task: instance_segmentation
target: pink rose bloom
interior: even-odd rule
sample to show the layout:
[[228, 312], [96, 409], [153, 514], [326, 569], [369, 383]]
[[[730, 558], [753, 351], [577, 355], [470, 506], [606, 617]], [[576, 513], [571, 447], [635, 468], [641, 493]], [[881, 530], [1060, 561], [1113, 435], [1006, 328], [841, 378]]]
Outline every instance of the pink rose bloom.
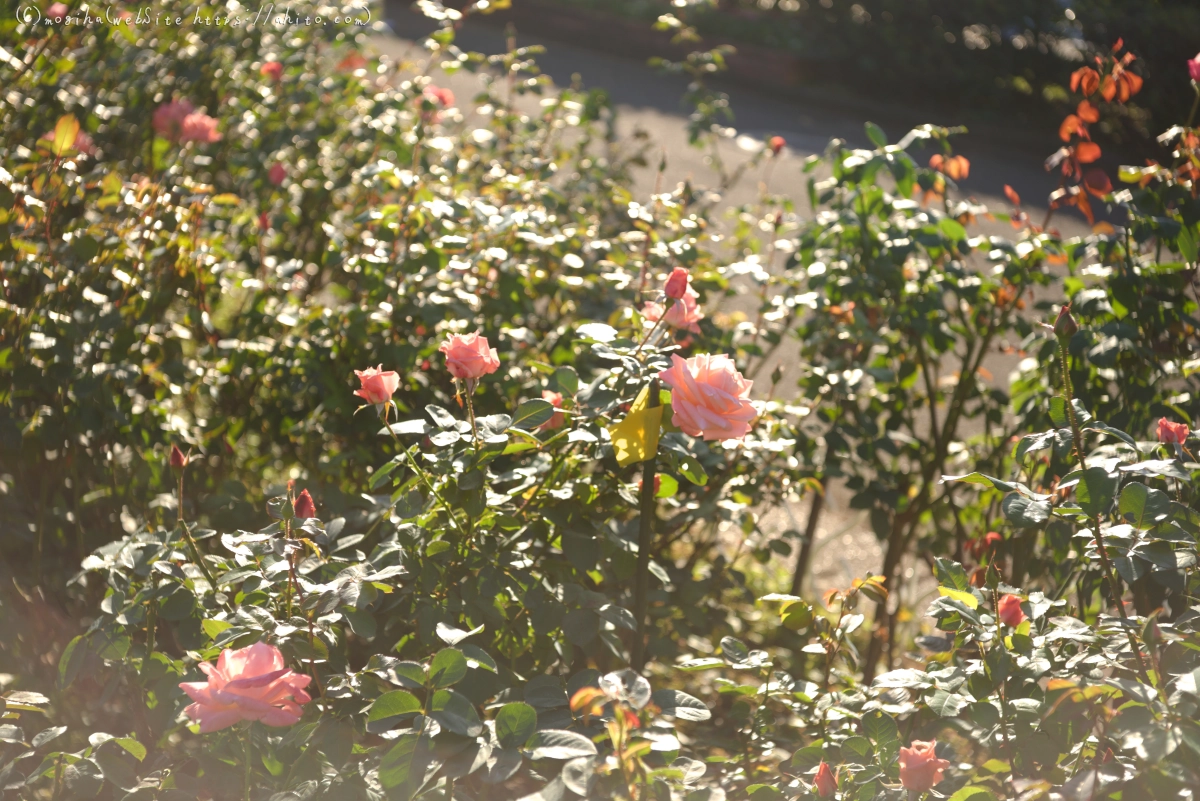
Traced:
[[69, 10], [65, 3], [55, 2], [47, 8], [46, 15], [48, 19], [64, 19], [69, 15]]
[[740, 439], [746, 435], [757, 414], [749, 399], [752, 381], [746, 380], [737, 370], [733, 361], [726, 355], [701, 354], [686, 360], [673, 353], [672, 367], [660, 373], [658, 377], [672, 389], [673, 423], [691, 436], [701, 436], [706, 440]]
[[284, 181], [287, 174], [286, 169], [283, 164], [277, 162], [270, 167], [268, 173], [268, 178], [271, 183], [277, 186], [281, 185]]
[[901, 748], [899, 752], [900, 776], [901, 783], [906, 789], [920, 793], [926, 792], [943, 779], [943, 772], [950, 764], [948, 760], [937, 758], [935, 751], [937, 740], [926, 742], [913, 740], [910, 748]]
[[[687, 330], [696, 333], [700, 333], [698, 323], [704, 316], [698, 304], [699, 294], [689, 285], [683, 297], [675, 301], [666, 312], [665, 323], [670, 327]], [[655, 302], [648, 302], [643, 306], [642, 314], [645, 319], [656, 323], [663, 316], [663, 306]]]
[[279, 648], [259, 642], [237, 650], [225, 649], [216, 664], [204, 663], [198, 665], [208, 678], [206, 682], [186, 682], [178, 684], [193, 701], [184, 711], [191, 719], [200, 723], [200, 732], [207, 733], [226, 728], [242, 721], [261, 721], [267, 725], [279, 727], [293, 725], [301, 719], [303, 705], [312, 699], [303, 689], [312, 681], [310, 676], [299, 674], [287, 668]]
[[213, 143], [218, 141], [223, 137], [217, 130], [218, 121], [214, 118], [199, 112], [194, 112], [184, 117], [181, 124], [179, 138], [179, 142], [186, 142]]
[[1157, 436], [1160, 442], [1167, 444], [1183, 444], [1187, 439], [1190, 433], [1189, 428], [1185, 423], [1173, 423], [1164, 417], [1159, 420], [1157, 428]]
[[455, 102], [455, 97], [451, 89], [434, 86], [429, 86], [424, 89], [422, 94], [424, 98], [435, 103], [443, 108], [447, 108], [453, 106]]
[[464, 335], [451, 334], [438, 350], [446, 355], [448, 371], [456, 378], [466, 380], [476, 380], [485, 375], [495, 372], [498, 368], [500, 363], [496, 349], [490, 347], [486, 337], [476, 332]]
[[261, 75], [275, 81], [279, 81], [283, 73], [283, 66], [281, 62], [277, 61], [270, 61], [263, 64], [260, 69]]
[[[539, 430], [544, 431], [559, 428], [564, 424], [565, 416], [562, 412], [556, 411], [550, 420], [540, 426]], [[542, 391], [542, 398], [548, 402], [557, 409], [561, 409], [563, 404], [563, 394], [547, 390]]]
[[377, 367], [355, 372], [361, 383], [361, 388], [355, 391], [354, 395], [361, 397], [370, 404], [381, 404], [389, 402], [399, 385], [399, 377], [397, 372], [391, 371], [382, 371], [382, 364]]
[[1014, 628], [1026, 619], [1026, 616], [1021, 608], [1022, 597], [1012, 594], [1006, 594], [1000, 598], [997, 611], [998, 616], [1002, 623]]
[[1200, 53], [1195, 58], [1187, 62], [1188, 66], [1189, 75], [1192, 81], [1200, 82]]
[[675, 267], [665, 282], [664, 291], [667, 297], [678, 300], [683, 298], [690, 286], [690, 276], [687, 270], [682, 267]]
[[172, 141], [178, 141], [183, 120], [195, 110], [193, 106], [187, 99], [175, 100], [157, 107], [152, 118], [152, 126], [158, 134]]

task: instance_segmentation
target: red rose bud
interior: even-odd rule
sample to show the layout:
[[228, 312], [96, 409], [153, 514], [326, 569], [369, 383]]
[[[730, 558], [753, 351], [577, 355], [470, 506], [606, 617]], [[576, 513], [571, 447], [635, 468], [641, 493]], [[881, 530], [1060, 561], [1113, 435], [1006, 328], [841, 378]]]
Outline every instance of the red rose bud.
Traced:
[[997, 611], [998, 616], [1002, 623], [1011, 627], [1016, 627], [1027, 618], [1021, 608], [1022, 598], [1013, 594], [1006, 594], [1000, 598]]
[[169, 463], [171, 468], [176, 469], [182, 469], [187, 465], [188, 457], [179, 449], [177, 445], [172, 445], [169, 457]]
[[777, 135], [772, 137], [768, 141], [768, 145], [774, 155], [778, 156], [786, 144], [785, 138]]
[[689, 275], [687, 269], [680, 267], [675, 267], [667, 280], [664, 289], [666, 296], [678, 300], [683, 299], [687, 292], [689, 281]]
[[1193, 82], [1200, 83], [1200, 53], [1196, 57], [1188, 61], [1187, 64], [1190, 78]]
[[814, 787], [819, 797], [826, 798], [832, 797], [836, 792], [838, 788], [838, 784], [836, 776], [830, 767], [826, 762], [822, 761], [819, 766], [814, 779]]
[[1067, 341], [1080, 329], [1070, 312], [1070, 304], [1066, 304], [1061, 309], [1052, 329], [1056, 337], [1061, 341]]
[[294, 507], [295, 517], [303, 519], [316, 517], [315, 504], [306, 488], [300, 494], [294, 501]]
[[266, 232], [269, 228], [270, 223], [268, 214], [264, 212], [260, 214], [258, 221], [258, 225], [261, 232]]

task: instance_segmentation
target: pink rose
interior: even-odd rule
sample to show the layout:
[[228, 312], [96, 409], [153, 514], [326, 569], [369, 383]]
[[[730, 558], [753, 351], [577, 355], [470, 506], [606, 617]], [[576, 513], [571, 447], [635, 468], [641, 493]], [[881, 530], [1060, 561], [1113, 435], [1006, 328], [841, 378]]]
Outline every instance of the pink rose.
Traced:
[[455, 102], [455, 97], [451, 89], [434, 86], [429, 86], [424, 89], [422, 94], [424, 98], [438, 105], [443, 108], [447, 108], [453, 106]]
[[300, 721], [302, 706], [312, 699], [303, 689], [312, 681], [310, 676], [299, 674], [287, 668], [279, 648], [260, 642], [244, 648], [236, 650], [227, 649], [222, 652], [216, 665], [202, 663], [198, 666], [208, 677], [207, 682], [186, 682], [178, 684], [193, 701], [184, 711], [191, 719], [200, 723], [200, 732], [207, 733], [223, 729], [242, 721], [260, 721], [271, 726], [288, 726]]
[[943, 772], [950, 764], [948, 760], [937, 758], [935, 751], [937, 740], [926, 742], [913, 740], [910, 748], [901, 748], [899, 752], [900, 776], [901, 783], [906, 789], [920, 793], [926, 792], [943, 779]]
[[819, 766], [814, 779], [814, 787], [819, 797], [825, 798], [832, 797], [836, 792], [838, 788], [838, 784], [836, 776], [830, 767], [826, 762], [822, 761]]
[[315, 503], [306, 488], [295, 499], [293, 503], [294, 513], [297, 518], [312, 518], [316, 517]]
[[1159, 420], [1157, 428], [1157, 436], [1160, 442], [1168, 444], [1183, 444], [1187, 439], [1190, 432], [1189, 427], [1183, 423], [1173, 423], [1164, 417]]
[[68, 7], [63, 2], [55, 2], [47, 8], [46, 13], [47, 18], [53, 20], [58, 20], [65, 19], [69, 13]]
[[[539, 430], [544, 431], [559, 428], [564, 424], [565, 416], [562, 412], [556, 411], [550, 420], [540, 426]], [[542, 398], [547, 401], [557, 409], [561, 409], [563, 404], [563, 394], [547, 390], [542, 391]]]
[[281, 62], [277, 61], [270, 61], [263, 64], [260, 69], [261, 75], [275, 81], [280, 81], [284, 68]]
[[683, 298], [690, 286], [690, 276], [687, 270], [681, 267], [675, 267], [666, 281], [664, 291], [667, 297], [678, 300]]
[[770, 138], [768, 142], [768, 145], [774, 155], [778, 156], [785, 146], [787, 141], [781, 136], [776, 135]]
[[269, 169], [268, 174], [268, 178], [271, 183], [277, 186], [281, 185], [285, 180], [287, 173], [286, 169], [283, 164], [276, 162]]
[[199, 112], [193, 112], [183, 118], [180, 128], [179, 141], [186, 142], [213, 143], [218, 141], [223, 137], [217, 130], [218, 121], [214, 118]]
[[355, 372], [361, 383], [361, 388], [355, 391], [354, 395], [361, 397], [370, 404], [381, 404], [389, 402], [399, 385], [399, 377], [397, 372], [391, 371], [382, 371], [382, 364], [377, 367]]
[[183, 120], [195, 110], [193, 106], [187, 99], [182, 100], [173, 100], [158, 107], [155, 111], [152, 118], [152, 126], [158, 134], [172, 141], [177, 141], [179, 137]]
[[1012, 594], [1006, 594], [1000, 598], [997, 611], [998, 616], [1001, 622], [1011, 627], [1015, 628], [1022, 622], [1026, 620], [1026, 616], [1021, 608], [1022, 597]]
[[495, 372], [500, 364], [496, 349], [490, 347], [486, 337], [476, 332], [464, 335], [451, 334], [438, 350], [447, 357], [447, 368], [454, 377], [463, 380], [476, 380], [485, 375]]
[[672, 354], [672, 367], [660, 373], [658, 377], [672, 389], [673, 423], [691, 436], [702, 436], [706, 440], [740, 439], [746, 435], [757, 414], [749, 399], [752, 381], [744, 379], [729, 356], [702, 354], [686, 360]]
[[[699, 294], [689, 285], [683, 297], [672, 304], [666, 312], [665, 323], [673, 328], [687, 330], [695, 333], [699, 332], [698, 322], [705, 317], [698, 304]], [[656, 323], [663, 315], [663, 306], [655, 302], [648, 302], [643, 306], [642, 314], [645, 319]]]
[[1197, 54], [1197, 56], [1187, 62], [1189, 74], [1191, 81], [1200, 82], [1200, 54]]

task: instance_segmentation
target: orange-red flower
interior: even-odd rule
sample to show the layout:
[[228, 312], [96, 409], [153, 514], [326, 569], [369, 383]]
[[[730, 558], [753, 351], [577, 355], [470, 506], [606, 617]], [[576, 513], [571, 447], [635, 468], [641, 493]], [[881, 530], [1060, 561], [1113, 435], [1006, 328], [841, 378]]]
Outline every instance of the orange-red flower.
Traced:
[[832, 797], [836, 792], [838, 788], [838, 782], [836, 776], [830, 767], [826, 762], [822, 761], [818, 767], [817, 773], [814, 778], [814, 787], [819, 797], [825, 798]]
[[946, 157], [941, 154], [935, 154], [930, 158], [929, 165], [932, 169], [941, 172], [956, 181], [969, 177], [970, 161], [961, 155]]

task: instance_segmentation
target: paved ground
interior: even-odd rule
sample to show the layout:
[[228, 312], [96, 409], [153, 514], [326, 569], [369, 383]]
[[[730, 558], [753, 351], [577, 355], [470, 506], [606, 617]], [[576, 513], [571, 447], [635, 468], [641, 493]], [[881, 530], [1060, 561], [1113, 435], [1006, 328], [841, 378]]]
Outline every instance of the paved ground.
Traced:
[[[541, 44], [548, 49], [537, 61], [557, 86], [570, 85], [577, 74], [586, 87], [605, 87], [619, 110], [619, 131], [624, 137], [643, 129], [667, 155], [664, 188], [686, 179], [711, 187], [716, 179], [705, 154], [687, 145], [686, 114], [681, 104], [687, 80], [659, 73], [641, 62], [550, 40], [532, 40], [517, 34], [518, 45]], [[747, 158], [744, 146], [777, 134], [786, 138], [789, 148], [773, 168], [770, 190], [795, 196], [802, 213], [807, 211], [804, 158], [823, 151], [831, 138], [841, 137], [854, 146], [869, 146], [863, 130], [864, 116], [851, 117], [844, 109], [824, 108], [758, 93], [748, 86], [729, 87], [738, 136], [722, 144], [720, 154], [727, 164]], [[1008, 183], [1020, 193], [1031, 216], [1040, 220], [1046, 195], [1054, 188], [1054, 179], [1041, 169], [1042, 159], [1056, 146], [1055, 131], [1047, 131], [1045, 152], [1031, 152], [1007, 145], [996, 136], [960, 137], [956, 149], [971, 160], [970, 177], [961, 183], [962, 193], [1000, 210], [1007, 206], [1002, 187]], [[846, 494], [834, 488], [818, 529], [810, 586], [818, 590], [847, 583], [852, 578], [880, 568], [882, 553], [864, 518], [846, 508]], [[375, 47], [395, 57], [421, 61], [420, 41], [434, 28], [430, 22], [408, 10], [396, 8], [391, 17], [396, 36], [375, 39]], [[492, 54], [506, 51], [504, 33], [472, 21], [461, 32], [457, 43], [464, 49]], [[763, 522], [769, 530], [804, 529], [808, 502], [770, 511]], [[917, 123], [956, 124], [954, 119], [934, 120], [906, 119], [894, 110], [874, 118], [895, 142]], [[723, 204], [730, 207], [755, 200], [761, 173], [752, 173], [724, 194]], [[453, 89], [459, 97], [469, 97], [478, 87], [479, 77], [465, 73], [449, 75], [434, 73], [436, 83]], [[1001, 357], [984, 362], [998, 382], [1004, 382], [1016, 359]], [[1056, 224], [1066, 236], [1088, 231], [1081, 218], [1056, 217]], [[636, 176], [636, 188], [644, 198], [654, 191], [655, 173], [651, 167]], [[993, 222], [972, 233], [1013, 233], [1007, 225]], [[928, 582], [908, 582], [917, 594], [929, 592]], [[929, 572], [922, 566], [905, 565], [909, 575]], [[536, 110], [537, 98], [528, 98], [529, 111]], [[918, 598], [906, 598], [910, 607]]]

